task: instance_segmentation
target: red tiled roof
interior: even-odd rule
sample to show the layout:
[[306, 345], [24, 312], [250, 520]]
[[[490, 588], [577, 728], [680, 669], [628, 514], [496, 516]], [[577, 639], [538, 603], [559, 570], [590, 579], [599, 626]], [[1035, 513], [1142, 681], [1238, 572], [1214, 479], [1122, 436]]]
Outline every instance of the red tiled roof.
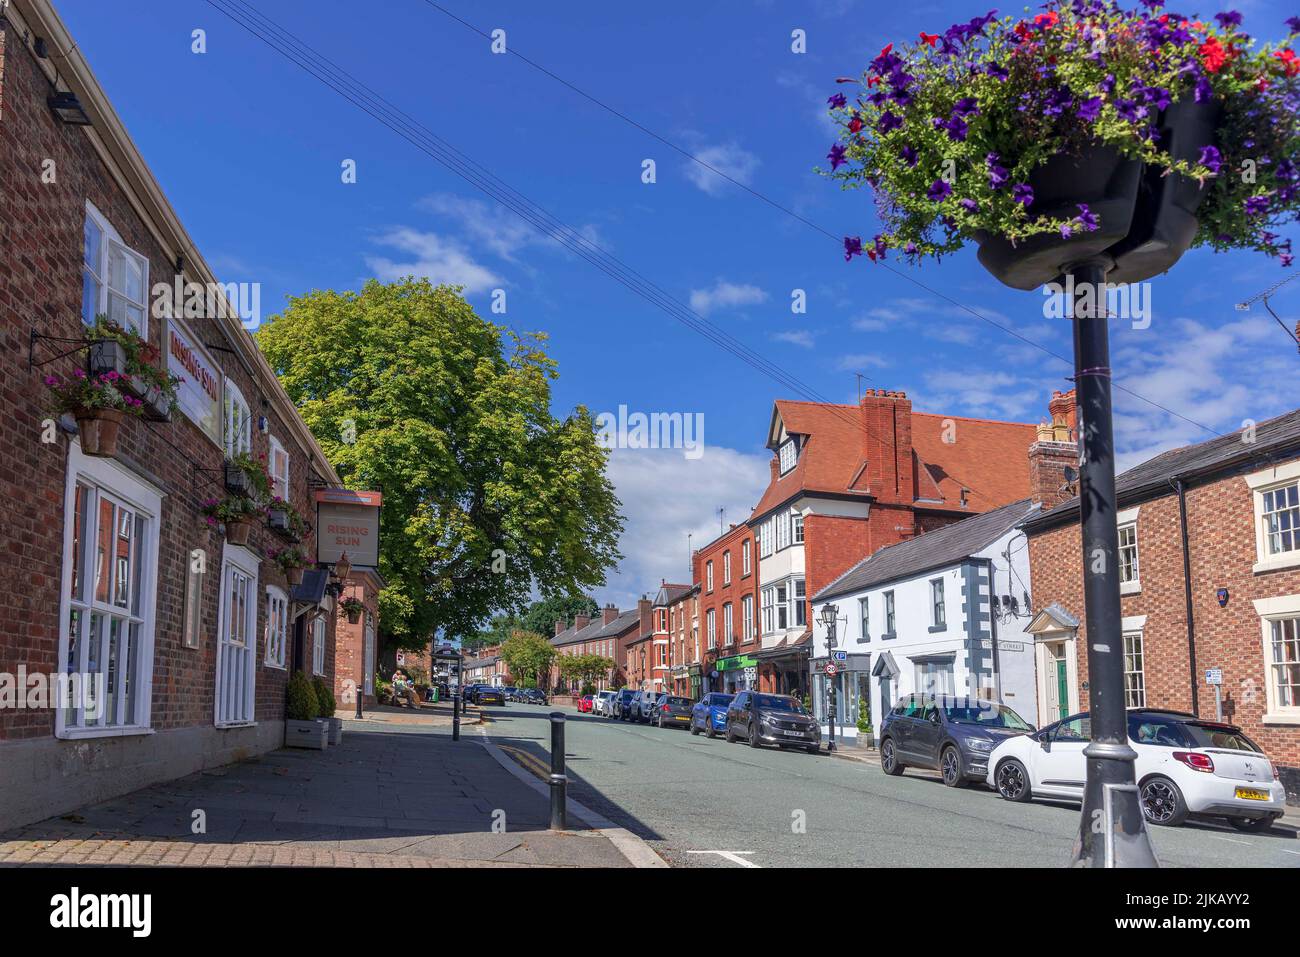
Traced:
[[[961, 487], [969, 489], [967, 512], [983, 512], [1030, 496], [1027, 450], [1036, 439], [1036, 425], [913, 412], [912, 417], [914, 499], [932, 500], [921, 506], [960, 509]], [[794, 469], [770, 483], [750, 516], [751, 520], [803, 491], [841, 494], [866, 493], [870, 478], [863, 455], [863, 423], [858, 406], [777, 400], [774, 406], [788, 433], [808, 436]], [[945, 428], [948, 419], [955, 423], [955, 433]], [[957, 441], [944, 442], [946, 431]]]

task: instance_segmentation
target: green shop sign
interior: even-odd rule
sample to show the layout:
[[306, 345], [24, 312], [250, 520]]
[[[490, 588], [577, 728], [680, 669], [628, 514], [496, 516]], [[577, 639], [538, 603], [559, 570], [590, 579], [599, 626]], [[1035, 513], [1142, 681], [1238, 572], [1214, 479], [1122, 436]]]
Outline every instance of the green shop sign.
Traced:
[[715, 666], [718, 671], [733, 670], [748, 667], [756, 667], [758, 663], [756, 658], [748, 655], [742, 655], [718, 659]]

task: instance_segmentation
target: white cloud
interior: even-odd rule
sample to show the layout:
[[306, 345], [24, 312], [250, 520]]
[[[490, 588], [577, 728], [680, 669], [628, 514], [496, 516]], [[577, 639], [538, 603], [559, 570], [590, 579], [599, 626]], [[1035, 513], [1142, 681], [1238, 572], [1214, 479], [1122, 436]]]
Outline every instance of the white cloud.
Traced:
[[814, 347], [814, 334], [807, 330], [793, 330], [775, 333], [772, 337], [774, 340], [789, 343], [803, 348], [810, 349]]
[[[428, 195], [417, 202], [417, 208], [435, 214], [444, 220], [456, 223], [471, 245], [484, 248], [496, 256], [509, 262], [516, 262], [520, 250], [526, 247], [539, 245], [560, 246], [560, 242], [522, 219], [509, 209], [493, 202], [445, 193]], [[582, 238], [608, 249], [607, 245], [593, 225], [583, 224], [572, 229]]]
[[1045, 413], [1049, 394], [1036, 370], [1029, 370], [1032, 374], [1024, 376], [1005, 371], [979, 370], [968, 371], [952, 368], [928, 373], [924, 377], [924, 400], [917, 399], [916, 404], [922, 411], [960, 416], [987, 417], [1001, 420], [1037, 422]]
[[691, 546], [698, 549], [719, 534], [718, 507], [725, 508], [726, 523], [746, 520], [769, 481], [769, 455], [748, 454], [720, 446], [708, 446], [699, 459], [686, 459], [680, 450], [654, 449], [614, 449], [610, 456], [608, 474], [622, 503], [626, 524], [620, 548], [625, 556], [619, 569], [611, 574], [609, 584], [594, 596], [602, 603], [610, 600], [623, 609], [633, 608], [641, 593], [654, 593], [662, 579], [680, 583], [691, 582], [687, 538], [691, 534]]
[[769, 298], [768, 293], [753, 284], [735, 284], [719, 278], [712, 288], [700, 289], [692, 289], [690, 293], [690, 304], [692, 309], [701, 315], [706, 315], [717, 308], [732, 308], [740, 306], [755, 305], [765, 302]]
[[836, 363], [836, 368], [841, 371], [857, 371], [870, 367], [884, 367], [891, 365], [889, 361], [880, 355], [872, 353], [855, 353], [841, 356]]
[[[710, 146], [692, 151], [693, 155], [704, 163], [743, 185], [749, 185], [760, 162], [759, 157], [734, 143]], [[700, 189], [710, 195], [720, 195], [731, 184], [724, 178], [711, 170], [692, 160], [687, 160], [684, 169], [687, 178]]]
[[427, 277], [435, 284], [442, 283], [464, 286], [466, 294], [475, 294], [502, 284], [502, 279], [488, 267], [478, 262], [456, 241], [432, 232], [424, 232], [410, 228], [403, 227], [389, 230], [375, 238], [376, 243], [408, 254], [409, 258], [398, 260], [377, 256], [366, 256], [365, 261], [380, 280], [393, 281], [408, 276]]

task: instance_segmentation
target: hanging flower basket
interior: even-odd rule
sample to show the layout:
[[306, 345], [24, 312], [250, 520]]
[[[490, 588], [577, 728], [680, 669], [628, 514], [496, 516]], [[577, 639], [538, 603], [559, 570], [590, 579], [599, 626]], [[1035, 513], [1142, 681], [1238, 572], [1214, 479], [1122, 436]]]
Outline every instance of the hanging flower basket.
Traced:
[[1142, 0], [1138, 10], [1124, 10], [1112, 0], [1053, 0], [1025, 20], [986, 14], [934, 34], [922, 32], [916, 44], [884, 47], [860, 77], [839, 80], [859, 87], [829, 97], [831, 114], [842, 134], [829, 153], [830, 175], [847, 188], [872, 187], [881, 230], [870, 240], [846, 236], [843, 255], [878, 260], [893, 252], [914, 263], [956, 251], [968, 242], [978, 243], [980, 262], [1005, 284], [1025, 289], [1056, 279], [1066, 265], [1101, 256], [1114, 263], [1109, 280], [1132, 283], [1159, 274], [1194, 246], [1255, 249], [1291, 265], [1291, 243], [1275, 232], [1300, 212], [1300, 59], [1291, 48], [1300, 18], [1287, 21], [1290, 34], [1283, 43], [1259, 45], [1241, 30], [1242, 15], [1229, 11], [1204, 21], [1164, 10], [1160, 0]]
[[278, 535], [290, 542], [300, 542], [306, 533], [306, 523], [293, 506], [278, 497], [273, 497], [267, 508], [267, 526]]
[[340, 604], [341, 608], [346, 615], [347, 619], [350, 624], [357, 624], [365, 610], [364, 604], [360, 599], [353, 597], [347, 597]]
[[296, 544], [280, 549], [271, 548], [267, 553], [267, 557], [277, 565], [285, 576], [290, 585], [297, 585], [302, 582], [306, 568], [309, 563], [306, 553]]
[[244, 451], [234, 456], [224, 463], [224, 483], [228, 491], [236, 495], [248, 496], [261, 501], [269, 497], [270, 491], [270, 479], [264, 462]]
[[169, 422], [176, 404], [177, 387], [182, 380], [164, 369], [160, 352], [135, 332], [116, 323], [101, 314], [88, 332], [91, 343], [88, 349], [88, 369], [92, 376], [112, 372], [120, 374], [123, 391], [141, 400], [141, 413], [147, 420]]
[[209, 527], [224, 525], [227, 542], [232, 545], [244, 545], [248, 543], [253, 523], [258, 514], [257, 506], [248, 498], [237, 495], [229, 495], [221, 498], [209, 498], [202, 503], [201, 510]]
[[252, 527], [250, 522], [242, 520], [232, 520], [225, 524], [227, 543], [233, 545], [244, 546], [248, 543]]
[[70, 377], [65, 378], [52, 374], [45, 377], [44, 382], [51, 394], [53, 411], [57, 414], [70, 414], [76, 419], [82, 449], [85, 454], [109, 458], [116, 454], [121, 424], [126, 415], [140, 415], [140, 401], [123, 392], [121, 387], [124, 377], [116, 371], [108, 371], [92, 376], [77, 368]]

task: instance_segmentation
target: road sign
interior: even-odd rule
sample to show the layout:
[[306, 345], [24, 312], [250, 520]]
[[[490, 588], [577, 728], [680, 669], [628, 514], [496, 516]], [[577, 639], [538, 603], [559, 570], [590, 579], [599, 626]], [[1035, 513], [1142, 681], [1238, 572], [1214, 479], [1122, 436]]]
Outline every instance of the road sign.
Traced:
[[837, 662], [847, 662], [847, 651], [838, 650], [832, 652], [833, 659]]
[[837, 673], [836, 665], [832, 662], [827, 662], [824, 667], [824, 674], [828, 676], [835, 676]]
[[1222, 685], [1222, 670], [1218, 668], [1213, 668], [1206, 671], [1206, 683], [1210, 685]]

